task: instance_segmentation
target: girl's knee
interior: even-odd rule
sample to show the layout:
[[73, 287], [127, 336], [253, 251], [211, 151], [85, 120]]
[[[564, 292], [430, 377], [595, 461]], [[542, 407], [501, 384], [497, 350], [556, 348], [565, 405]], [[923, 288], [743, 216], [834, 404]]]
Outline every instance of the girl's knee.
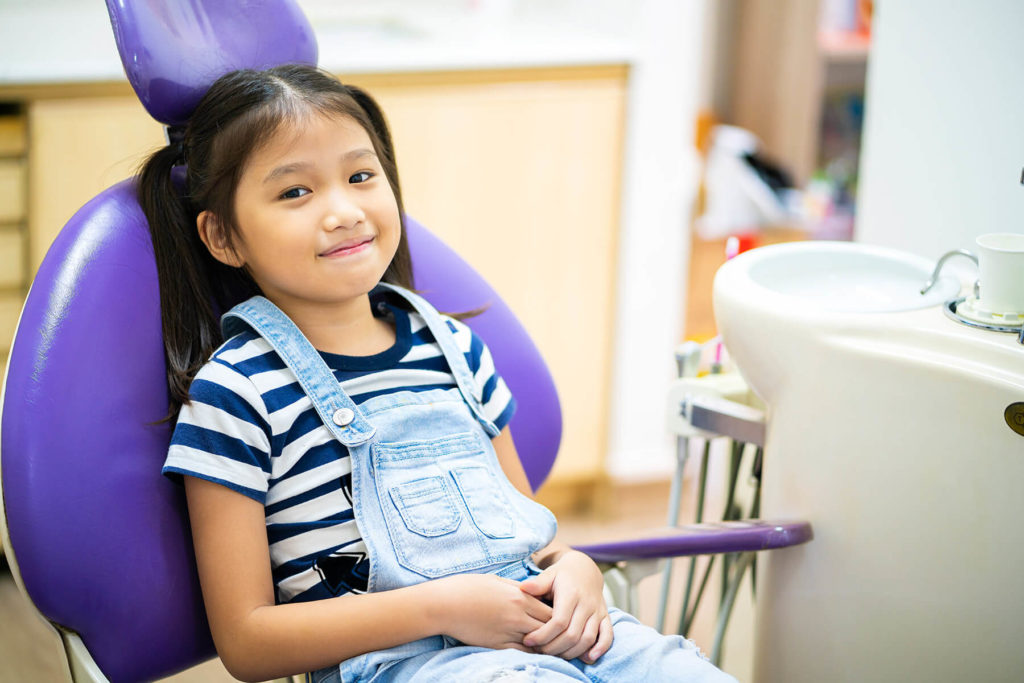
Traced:
[[584, 670], [593, 678], [595, 673], [597, 680], [693, 681], [703, 683], [735, 683], [735, 679], [714, 666], [693, 641], [677, 635], [665, 635], [648, 626], [642, 624], [632, 616], [619, 610], [613, 610], [611, 615], [613, 624], [614, 638], [611, 649], [591, 667]]

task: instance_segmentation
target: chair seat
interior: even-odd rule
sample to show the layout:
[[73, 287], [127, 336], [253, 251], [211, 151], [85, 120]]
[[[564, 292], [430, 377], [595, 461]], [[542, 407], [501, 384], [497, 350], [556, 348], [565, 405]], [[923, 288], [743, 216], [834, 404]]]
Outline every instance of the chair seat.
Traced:
[[759, 551], [798, 545], [810, 541], [813, 537], [812, 525], [805, 521], [769, 521], [751, 520], [704, 523], [656, 529], [625, 540], [574, 546], [578, 550], [586, 554], [598, 562], [611, 563], [634, 560], [727, 553]]

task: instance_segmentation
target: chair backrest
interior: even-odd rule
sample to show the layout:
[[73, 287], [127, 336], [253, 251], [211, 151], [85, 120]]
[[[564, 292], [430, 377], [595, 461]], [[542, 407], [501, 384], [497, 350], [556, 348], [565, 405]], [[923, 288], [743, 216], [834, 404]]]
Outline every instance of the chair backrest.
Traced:
[[318, 50], [314, 32], [295, 0], [191, 0], [182, 3], [171, 0], [105, 0], [115, 37], [127, 78], [150, 115], [166, 125], [183, 126], [212, 82], [225, 73], [242, 68], [264, 69], [287, 63], [317, 64]]
[[[75, 214], [54, 242], [33, 282], [12, 348], [4, 390], [0, 436], [0, 479], [8, 553], [27, 595], [47, 620], [79, 634], [99, 667], [113, 681], [153, 680], [214, 655], [196, 575], [182, 490], [159, 475], [172, 427], [159, 421], [168, 409], [156, 271], [146, 222], [129, 179], [104, 191]], [[311, 30], [292, 0], [193, 0], [189, 2], [107, 0], [126, 71], [151, 115], [163, 122], [180, 126], [208, 84], [221, 74], [237, 68], [316, 59], [316, 46]], [[496, 365], [521, 403], [511, 428], [531, 482], [537, 488], [549, 470], [560, 440], [560, 413], [553, 382], [535, 346], [507, 306], [463, 260], [414, 220], [406, 220], [417, 288], [441, 310], [459, 311], [489, 305], [485, 313], [468, 321], [491, 347]]]

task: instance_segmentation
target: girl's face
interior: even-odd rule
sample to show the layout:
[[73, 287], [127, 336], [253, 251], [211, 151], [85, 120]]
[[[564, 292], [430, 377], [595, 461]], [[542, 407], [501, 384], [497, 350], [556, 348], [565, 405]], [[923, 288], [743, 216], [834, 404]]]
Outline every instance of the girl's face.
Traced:
[[282, 126], [269, 141], [249, 157], [237, 188], [234, 202], [239, 238], [231, 256], [238, 260], [230, 265], [245, 266], [266, 296], [286, 312], [301, 307], [346, 303], [366, 294], [378, 284], [396, 252], [399, 243], [401, 226], [397, 203], [366, 130], [350, 118], [313, 115], [297, 124]]

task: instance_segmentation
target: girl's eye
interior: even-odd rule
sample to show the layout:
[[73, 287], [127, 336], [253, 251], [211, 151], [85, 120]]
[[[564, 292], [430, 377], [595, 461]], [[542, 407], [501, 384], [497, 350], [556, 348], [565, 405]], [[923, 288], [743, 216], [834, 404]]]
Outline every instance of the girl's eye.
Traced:
[[282, 193], [280, 197], [283, 199], [292, 199], [301, 197], [309, 193], [308, 189], [300, 187], [294, 187], [296, 188], [291, 188]]
[[349, 178], [349, 183], [356, 184], [365, 182], [372, 178], [374, 174], [366, 171], [356, 173]]

